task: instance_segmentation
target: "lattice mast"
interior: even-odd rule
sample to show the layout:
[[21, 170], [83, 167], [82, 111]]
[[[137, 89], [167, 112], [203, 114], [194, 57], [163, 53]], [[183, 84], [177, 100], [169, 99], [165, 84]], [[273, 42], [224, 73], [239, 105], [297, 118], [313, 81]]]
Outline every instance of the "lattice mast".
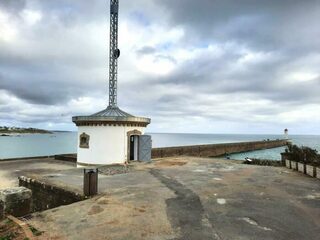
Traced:
[[118, 66], [118, 59], [120, 55], [120, 51], [118, 48], [118, 24], [119, 4], [119, 0], [110, 0], [110, 39], [109, 72], [109, 107], [117, 107], [117, 88]]

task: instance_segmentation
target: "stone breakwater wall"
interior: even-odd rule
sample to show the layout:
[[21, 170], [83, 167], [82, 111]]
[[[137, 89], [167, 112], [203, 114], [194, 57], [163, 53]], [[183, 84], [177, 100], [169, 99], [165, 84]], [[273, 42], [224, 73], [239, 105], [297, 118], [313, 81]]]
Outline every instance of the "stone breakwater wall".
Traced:
[[85, 196], [80, 194], [64, 188], [60, 188], [38, 180], [22, 176], [19, 179], [19, 185], [27, 188], [32, 191], [32, 212], [42, 211], [45, 210], [50, 209], [64, 205], [68, 205], [85, 199]]
[[257, 150], [267, 149], [280, 147], [288, 145], [288, 140], [273, 140], [271, 141], [263, 141], [245, 142], [231, 143], [217, 144], [205, 145], [183, 146], [176, 147], [156, 148], [152, 148], [152, 158], [159, 158], [180, 156], [184, 156], [207, 157], [215, 157], [222, 156], [226, 154], [245, 152]]

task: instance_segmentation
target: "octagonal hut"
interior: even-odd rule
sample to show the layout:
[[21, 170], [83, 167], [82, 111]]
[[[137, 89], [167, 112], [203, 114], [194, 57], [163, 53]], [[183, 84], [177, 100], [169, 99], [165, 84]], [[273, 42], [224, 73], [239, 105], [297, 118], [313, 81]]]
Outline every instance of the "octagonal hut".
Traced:
[[73, 121], [78, 127], [78, 154], [77, 161], [78, 165], [100, 165], [120, 163], [124, 163], [131, 160], [139, 160], [144, 161], [149, 160], [142, 156], [143, 145], [150, 141], [150, 136], [144, 136], [145, 130], [151, 120], [148, 118], [136, 117], [121, 110], [117, 107], [113, 107], [109, 106], [107, 109], [89, 116], [83, 116], [73, 117]]

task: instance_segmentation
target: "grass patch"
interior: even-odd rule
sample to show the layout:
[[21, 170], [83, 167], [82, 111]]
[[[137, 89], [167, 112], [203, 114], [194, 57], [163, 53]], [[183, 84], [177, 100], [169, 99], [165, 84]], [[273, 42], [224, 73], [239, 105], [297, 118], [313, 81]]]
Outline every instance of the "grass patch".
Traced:
[[29, 229], [30, 229], [34, 236], [39, 236], [43, 234], [43, 231], [40, 231], [35, 228], [34, 227], [29, 225]]
[[10, 233], [2, 237], [0, 237], [0, 240], [12, 240], [16, 237], [14, 233]]
[[19, 225], [9, 219], [5, 219], [2, 221], [0, 221], [0, 240], [27, 240], [26, 236], [24, 232], [20, 227]]

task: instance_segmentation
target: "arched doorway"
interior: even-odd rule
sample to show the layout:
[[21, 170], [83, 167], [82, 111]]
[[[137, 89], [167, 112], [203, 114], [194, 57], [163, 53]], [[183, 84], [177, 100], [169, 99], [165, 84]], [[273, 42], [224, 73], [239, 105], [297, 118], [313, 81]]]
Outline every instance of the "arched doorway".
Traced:
[[141, 132], [137, 130], [135, 130], [127, 132], [128, 142], [127, 160], [130, 161], [134, 161], [139, 160], [139, 154], [138, 156], [139, 148], [139, 137], [140, 137], [142, 133]]
[[130, 159], [128, 160], [133, 161], [139, 160], [138, 159], [138, 153], [139, 139], [139, 135], [131, 135], [130, 138]]

